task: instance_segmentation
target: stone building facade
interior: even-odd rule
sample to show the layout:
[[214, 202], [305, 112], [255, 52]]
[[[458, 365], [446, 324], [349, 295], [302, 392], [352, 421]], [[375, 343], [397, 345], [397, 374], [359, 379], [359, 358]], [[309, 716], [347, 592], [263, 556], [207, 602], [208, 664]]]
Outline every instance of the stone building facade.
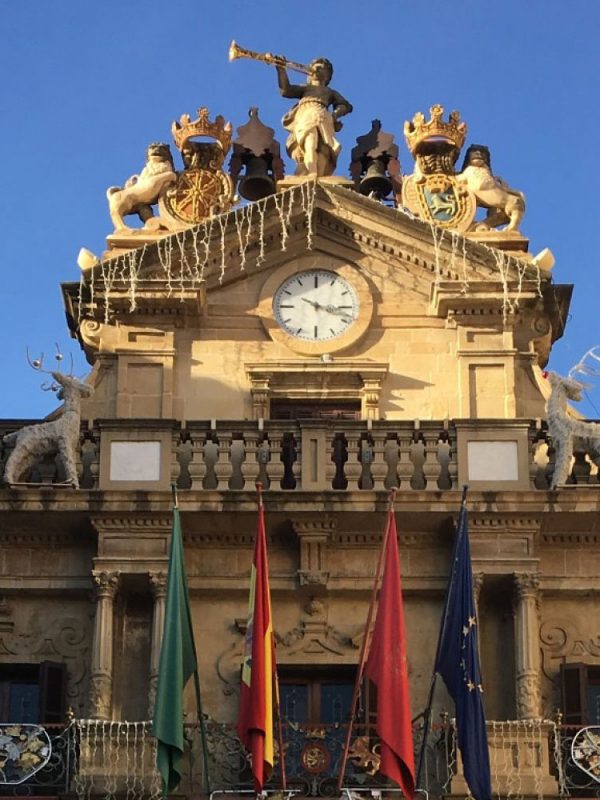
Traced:
[[[391, 488], [395, 487], [403, 578], [413, 715], [416, 719], [426, 703], [462, 485], [469, 484], [470, 529], [494, 787], [501, 796], [559, 796], [576, 766], [563, 764], [562, 746], [573, 732], [556, 721], [576, 726], [600, 722], [600, 651], [597, 628], [600, 553], [598, 477], [583, 451], [577, 453], [570, 484], [550, 490], [553, 461], [545, 424], [548, 383], [542, 372], [553, 342], [562, 335], [572, 287], [557, 285], [535, 264], [456, 234], [440, 236], [436, 227], [329, 181], [294, 185], [258, 203], [258, 213], [230, 211], [221, 223], [141, 240], [137, 249], [119, 243], [78, 282], [62, 285], [68, 325], [89, 359], [94, 396], [82, 402], [78, 491], [62, 485], [61, 463], [50, 456], [38, 464], [22, 485], [0, 488], [0, 701], [6, 722], [44, 722], [60, 738], [70, 708], [69, 776], [55, 793], [157, 795], [147, 722], [152, 716], [164, 613], [173, 481], [178, 489], [204, 707], [211, 741], [213, 790], [247, 787], [247, 769], [228, 726], [235, 722], [256, 513], [255, 481], [264, 483], [273, 610], [283, 707], [290, 729], [288, 768], [290, 783], [309, 795], [330, 794], [340, 746], [338, 731], [345, 720]], [[426, 778], [430, 794], [466, 793], [451, 743], [452, 702], [438, 689]], [[331, 309], [331, 329], [308, 338], [285, 322], [285, 292]], [[315, 289], [338, 280], [354, 306], [349, 323], [338, 305], [302, 292], [302, 280]], [[379, 786], [367, 763], [355, 756], [347, 781], [359, 791]], [[199, 793], [198, 759], [180, 792]], [[311, 763], [315, 742], [325, 743], [328, 757]], [[186, 701], [192, 733], [195, 714], [191, 689]], [[364, 725], [372, 724], [367, 697], [361, 709]], [[3, 433], [22, 424], [6, 419]]]

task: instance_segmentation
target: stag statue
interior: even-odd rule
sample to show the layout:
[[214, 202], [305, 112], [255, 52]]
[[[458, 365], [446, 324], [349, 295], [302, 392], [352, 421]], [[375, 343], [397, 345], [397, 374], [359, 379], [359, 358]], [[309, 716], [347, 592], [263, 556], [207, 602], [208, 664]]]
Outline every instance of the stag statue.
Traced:
[[555, 466], [552, 481], [552, 488], [565, 483], [569, 477], [574, 450], [580, 450], [588, 453], [593, 463], [600, 468], [600, 424], [593, 422], [574, 418], [568, 414], [568, 401], [579, 402], [582, 398], [582, 392], [586, 385], [572, 376], [575, 371], [596, 375], [600, 374], [594, 367], [585, 366], [588, 356], [600, 362], [600, 358], [593, 349], [588, 351], [580, 362], [569, 371], [568, 377], [563, 377], [553, 372], [546, 374], [552, 388], [547, 405], [548, 430], [555, 450]]
[[[58, 371], [49, 371], [55, 383], [48, 388], [57, 390], [57, 397], [64, 402], [60, 416], [56, 419], [29, 426], [4, 436], [3, 441], [4, 445], [15, 445], [5, 464], [4, 480], [9, 485], [18, 483], [25, 473], [45, 456], [57, 452], [62, 460], [66, 474], [66, 481], [74, 488], [79, 488], [77, 469], [77, 451], [80, 433], [81, 399], [92, 395], [93, 391], [92, 387], [79, 381], [71, 375], [65, 375]], [[41, 372], [43, 355], [41, 360], [30, 361], [31, 366]], [[58, 353], [57, 360], [62, 360], [62, 355]]]

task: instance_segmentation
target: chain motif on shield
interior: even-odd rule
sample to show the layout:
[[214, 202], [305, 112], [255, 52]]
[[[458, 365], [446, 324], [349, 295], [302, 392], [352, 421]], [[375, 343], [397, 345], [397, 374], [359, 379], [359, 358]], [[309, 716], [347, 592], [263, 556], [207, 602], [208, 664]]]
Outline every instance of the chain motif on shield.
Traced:
[[214, 121], [210, 121], [208, 109], [204, 106], [198, 110], [198, 118], [192, 121], [188, 114], [182, 115], [179, 121], [175, 121], [172, 126], [172, 132], [175, 144], [179, 150], [184, 164], [184, 170], [178, 173], [176, 183], [165, 193], [160, 202], [161, 216], [175, 220], [178, 224], [193, 225], [213, 215], [223, 213], [230, 209], [234, 200], [234, 187], [230, 176], [222, 170], [222, 166], [231, 145], [232, 127], [221, 115], [217, 115]]

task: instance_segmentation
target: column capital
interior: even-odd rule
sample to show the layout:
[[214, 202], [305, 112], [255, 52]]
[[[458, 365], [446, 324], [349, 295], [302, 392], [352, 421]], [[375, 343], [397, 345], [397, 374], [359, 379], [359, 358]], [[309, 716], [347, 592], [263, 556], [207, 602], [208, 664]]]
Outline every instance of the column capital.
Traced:
[[107, 597], [114, 598], [119, 586], [120, 580], [120, 571], [111, 572], [100, 570], [93, 570], [92, 575], [96, 590], [96, 594], [98, 598], [103, 597]]
[[480, 592], [484, 579], [485, 573], [481, 571], [479, 572], [474, 572], [472, 576], [473, 580], [473, 588], [475, 592]]
[[166, 595], [168, 572], [164, 571], [150, 571], [148, 574], [152, 594], [155, 599], [164, 598]]
[[514, 584], [518, 599], [523, 599], [527, 597], [537, 597], [539, 591], [540, 581], [540, 574], [536, 572], [519, 572], [513, 574]]

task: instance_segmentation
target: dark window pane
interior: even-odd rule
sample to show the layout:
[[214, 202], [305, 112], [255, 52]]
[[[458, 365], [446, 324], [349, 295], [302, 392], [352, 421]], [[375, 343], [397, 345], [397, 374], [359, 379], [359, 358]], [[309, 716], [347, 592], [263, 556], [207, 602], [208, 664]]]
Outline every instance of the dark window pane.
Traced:
[[11, 682], [10, 687], [9, 712], [9, 718], [6, 722], [25, 723], [38, 723], [39, 686], [36, 684]]
[[66, 717], [66, 665], [62, 663], [48, 662], [41, 662], [40, 667], [40, 675], [39, 682], [40, 686], [39, 721], [43, 723], [60, 723], [65, 721]]
[[593, 725], [600, 723], [600, 685], [589, 685], [587, 690], [588, 712], [588, 718], [587, 722]]
[[308, 722], [308, 684], [300, 684], [286, 683], [280, 685], [280, 701], [282, 717], [290, 722], [299, 723], [304, 723]]
[[353, 685], [349, 683], [325, 683], [321, 685], [321, 699], [320, 718], [323, 723], [337, 723], [346, 721], [350, 713], [353, 691]]
[[587, 670], [586, 665], [578, 663], [572, 664], [562, 664], [560, 668], [564, 722], [568, 725], [587, 724], [588, 715], [587, 702], [588, 698], [586, 689], [587, 681]]

